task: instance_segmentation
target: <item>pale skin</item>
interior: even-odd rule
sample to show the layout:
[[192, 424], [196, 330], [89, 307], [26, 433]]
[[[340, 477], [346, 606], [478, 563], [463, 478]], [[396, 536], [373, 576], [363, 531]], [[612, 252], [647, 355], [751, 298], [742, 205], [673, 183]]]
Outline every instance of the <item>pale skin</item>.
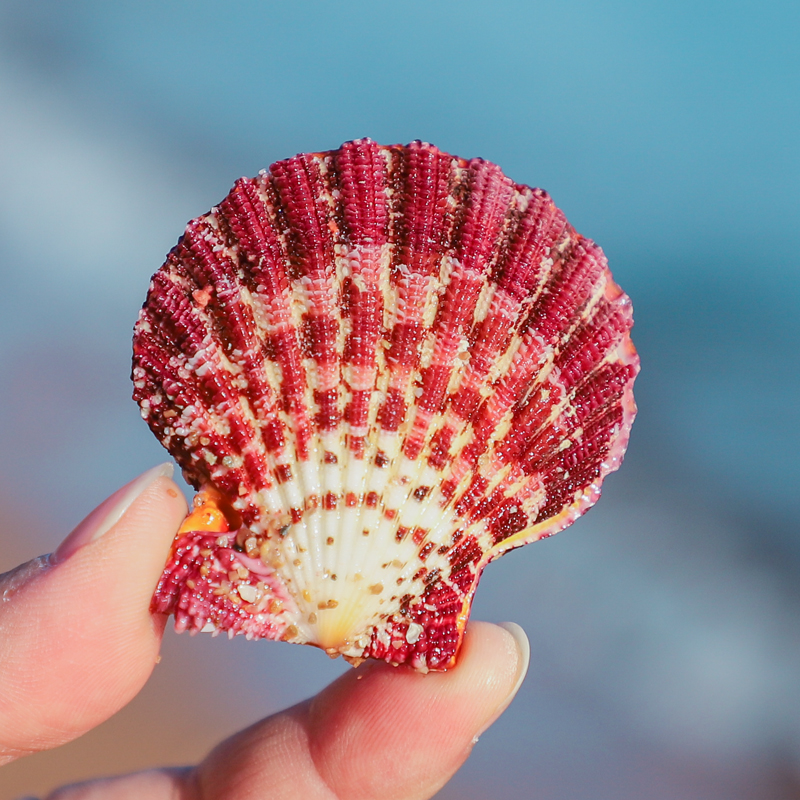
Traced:
[[[54, 790], [46, 800], [247, 800], [268, 797], [272, 800], [421, 800], [435, 794], [467, 758], [478, 736], [501, 714], [518, 689], [527, 667], [527, 643], [520, 628], [470, 623], [457, 666], [446, 673], [422, 675], [408, 669], [371, 662], [349, 671], [313, 698], [257, 723], [224, 741], [196, 766], [153, 770]], [[183, 497], [163, 466], [149, 471], [117, 492], [89, 515], [51, 556], [33, 560], [0, 578], [0, 764], [66, 743], [97, 726], [129, 702], [145, 684], [156, 663], [167, 618], [149, 613], [149, 602], [175, 534], [187, 511]]]

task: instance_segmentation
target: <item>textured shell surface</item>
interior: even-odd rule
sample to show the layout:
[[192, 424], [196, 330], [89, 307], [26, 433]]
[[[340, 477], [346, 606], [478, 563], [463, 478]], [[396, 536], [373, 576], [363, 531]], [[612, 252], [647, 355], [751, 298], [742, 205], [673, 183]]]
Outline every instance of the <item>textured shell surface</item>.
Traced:
[[598, 499], [602, 480], [621, 463], [636, 409], [631, 391], [639, 360], [629, 338], [631, 302], [613, 281], [601, 248], [575, 231], [544, 191], [515, 183], [490, 161], [459, 159], [423, 142], [385, 147], [364, 138], [328, 152], [303, 154], [276, 163], [253, 179], [241, 178], [220, 205], [191, 223], [154, 277], [134, 331], [133, 392], [145, 420], [199, 492], [194, 510], [180, 529], [151, 607], [175, 615], [178, 630], [205, 630], [310, 644], [357, 662], [370, 657], [427, 671], [454, 664], [477, 584], [485, 564], [512, 548], [552, 535], [569, 525]]

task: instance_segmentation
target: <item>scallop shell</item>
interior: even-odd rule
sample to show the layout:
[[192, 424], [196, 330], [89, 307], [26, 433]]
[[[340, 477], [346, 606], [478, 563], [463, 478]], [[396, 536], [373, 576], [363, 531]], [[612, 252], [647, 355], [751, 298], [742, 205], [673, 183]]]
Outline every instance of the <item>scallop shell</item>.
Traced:
[[544, 191], [515, 183], [490, 161], [459, 159], [423, 142], [383, 147], [367, 139], [345, 143], [340, 149], [281, 160], [254, 179], [240, 179], [220, 205], [191, 223], [153, 280], [134, 332], [133, 393], [148, 424], [200, 492], [196, 509], [181, 529], [153, 600], [153, 610], [176, 615], [176, 627], [306, 643], [357, 662], [369, 657], [423, 669], [445, 669], [455, 661], [479, 577], [487, 563], [512, 548], [552, 535], [570, 524], [597, 500], [604, 475], [619, 468], [635, 413], [632, 386], [639, 362], [629, 337], [631, 302], [613, 281], [601, 248], [575, 231]]

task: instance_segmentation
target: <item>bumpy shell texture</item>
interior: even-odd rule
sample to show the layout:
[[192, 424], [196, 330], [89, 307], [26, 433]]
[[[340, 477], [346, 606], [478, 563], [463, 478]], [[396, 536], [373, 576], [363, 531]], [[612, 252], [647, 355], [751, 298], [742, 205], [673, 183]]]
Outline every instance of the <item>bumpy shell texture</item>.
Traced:
[[601, 249], [575, 231], [545, 192], [512, 182], [494, 163], [454, 157], [422, 142], [390, 147], [359, 139], [330, 152], [303, 154], [277, 163], [254, 179], [240, 179], [220, 205], [192, 222], [153, 279], [134, 333], [133, 392], [145, 420], [201, 494], [197, 509], [182, 527], [154, 597], [153, 610], [175, 614], [177, 629], [203, 630], [312, 644], [355, 661], [370, 657], [423, 669], [447, 669], [455, 660], [479, 577], [487, 563], [512, 548], [554, 534], [569, 525], [598, 499], [603, 477], [619, 467], [636, 410], [631, 389], [639, 361], [629, 338], [631, 302], [613, 281]]

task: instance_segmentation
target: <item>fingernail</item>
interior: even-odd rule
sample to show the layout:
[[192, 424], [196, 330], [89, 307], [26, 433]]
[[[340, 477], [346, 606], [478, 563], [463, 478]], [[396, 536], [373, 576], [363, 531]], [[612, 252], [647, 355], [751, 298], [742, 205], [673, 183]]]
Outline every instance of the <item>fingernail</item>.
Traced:
[[511, 622], [503, 622], [498, 625], [509, 632], [513, 638], [517, 647], [519, 658], [519, 662], [517, 680], [508, 697], [507, 703], [511, 702], [519, 690], [526, 676], [530, 660], [530, 644], [524, 629], [518, 624]]
[[511, 635], [516, 645], [518, 660], [516, 680], [504, 701], [490, 719], [481, 729], [472, 742], [477, 743], [479, 737], [497, 720], [508, 707], [518, 692], [526, 676], [530, 660], [530, 645], [526, 634], [522, 627], [512, 622], [505, 622], [498, 625]]
[[159, 477], [172, 477], [174, 470], [173, 463], [164, 463], [148, 470], [121, 488], [102, 503], [83, 520], [66, 538], [59, 546], [53, 555], [53, 561], [60, 564], [84, 546], [99, 539], [117, 523], [137, 498]]
[[10, 601], [21, 588], [26, 585], [38, 574], [48, 569], [52, 565], [51, 556], [45, 555], [36, 558], [0, 575], [0, 603]]

